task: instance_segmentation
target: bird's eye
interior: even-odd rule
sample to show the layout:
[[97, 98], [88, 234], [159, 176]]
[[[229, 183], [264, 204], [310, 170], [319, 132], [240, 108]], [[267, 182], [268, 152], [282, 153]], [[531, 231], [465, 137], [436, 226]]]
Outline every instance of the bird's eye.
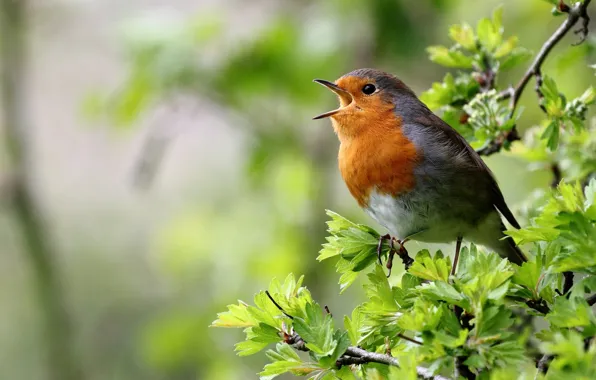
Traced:
[[376, 90], [376, 87], [372, 84], [367, 84], [363, 86], [362, 91], [364, 94], [369, 95], [373, 94]]

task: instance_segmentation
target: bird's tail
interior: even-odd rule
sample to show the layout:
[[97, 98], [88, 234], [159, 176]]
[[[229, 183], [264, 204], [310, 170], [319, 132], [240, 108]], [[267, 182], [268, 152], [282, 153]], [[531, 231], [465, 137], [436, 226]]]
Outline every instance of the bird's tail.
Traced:
[[498, 244], [493, 247], [495, 250], [501, 257], [506, 258], [510, 261], [518, 265], [528, 261], [527, 257], [525, 255], [516, 244], [512, 237], [508, 236], [505, 239], [499, 240]]

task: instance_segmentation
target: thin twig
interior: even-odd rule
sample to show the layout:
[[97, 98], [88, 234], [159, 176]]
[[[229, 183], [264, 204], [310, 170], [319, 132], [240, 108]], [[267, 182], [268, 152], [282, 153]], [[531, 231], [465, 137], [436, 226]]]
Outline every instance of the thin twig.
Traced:
[[[400, 367], [397, 359], [387, 355], [374, 352], [367, 351], [358, 347], [351, 346], [346, 351], [346, 356], [351, 359], [359, 362], [357, 363], [344, 363], [347, 364], [352, 364], [377, 363]], [[450, 379], [439, 375], [433, 375], [432, 371], [424, 367], [417, 367], [417, 374], [419, 378], [427, 380], [448, 380]]]
[[563, 272], [564, 279], [563, 290], [563, 295], [567, 295], [573, 286], [574, 278], [574, 273], [569, 271], [565, 271], [567, 272]]
[[32, 269], [43, 327], [44, 337], [41, 344], [46, 351], [47, 367], [44, 371], [49, 379], [60, 380], [83, 379], [72, 341], [72, 331], [56, 264], [54, 260], [56, 256], [48, 235], [43, 212], [37, 201], [31, 176], [32, 168], [32, 139], [29, 117], [31, 113], [26, 92], [28, 86], [27, 79], [27, 1], [0, 0], [0, 50], [2, 114], [2, 129], [5, 135], [4, 140], [12, 172], [10, 188], [10, 197], [13, 214], [23, 242], [23, 254], [27, 255]]
[[405, 335], [401, 333], [400, 333], [396, 335], [400, 338], [408, 341], [418, 345], [423, 345], [423, 343], [413, 338], [408, 337]]
[[553, 179], [550, 185], [553, 189], [557, 187], [561, 181], [562, 179], [562, 173], [559, 164], [555, 162], [556, 163], [552, 163], [551, 167], [551, 171], [553, 175]]
[[265, 292], [268, 297], [271, 301], [284, 315], [293, 320], [294, 318], [294, 317], [286, 313], [282, 307], [277, 303], [267, 290]]
[[526, 305], [531, 308], [543, 314], [547, 314], [550, 313], [550, 309], [546, 303], [547, 302], [542, 299], [538, 300], [530, 300], [526, 301]]
[[550, 363], [554, 356], [549, 354], [544, 354], [541, 358], [537, 364], [537, 368], [538, 370], [535, 377], [535, 380], [540, 378], [540, 375], [544, 375], [548, 371], [548, 367]]
[[[586, 39], [588, 32], [588, 25], [590, 20], [587, 13], [587, 8], [592, 0], [586, 0], [583, 2], [577, 2], [573, 7], [563, 6], [558, 6], [560, 10], [568, 15], [566, 19], [543, 45], [532, 63], [516, 86], [508, 88], [499, 94], [499, 100], [510, 99], [509, 107], [510, 109], [510, 119], [514, 114], [520, 98], [526, 86], [532, 77], [536, 77], [538, 83], [542, 82], [541, 81], [541, 67], [545, 60], [552, 50], [573, 27], [581, 18], [582, 22], [582, 27], [574, 32], [580, 35], [580, 40], [575, 45], [581, 43]], [[504, 133], [487, 147], [478, 151], [479, 154], [487, 156], [499, 152], [506, 142], [512, 142], [520, 139], [515, 125], [511, 130]], [[540, 98], [541, 92], [538, 84], [536, 90]], [[544, 110], [544, 106], [540, 107]]]
[[[390, 355], [367, 351], [359, 347], [349, 346], [344, 353], [335, 363], [339, 367], [346, 365], [373, 363], [379, 363], [399, 367], [399, 361]], [[306, 346], [306, 342], [295, 332], [291, 335], [284, 333], [284, 342], [292, 346], [298, 350], [307, 352], [310, 350]], [[438, 375], [433, 375], [432, 371], [424, 367], [417, 366], [417, 372], [419, 377], [426, 380], [449, 380], [451, 379]], [[264, 291], [271, 301], [283, 314], [293, 320], [294, 317], [286, 313], [282, 307], [278, 304], [268, 291]], [[421, 344], [419, 341], [415, 343]]]
[[[527, 84], [532, 77], [540, 73], [542, 65], [549, 54], [556, 45], [573, 27], [576, 24], [578, 20], [583, 19], [585, 23], [590, 21], [588, 17], [586, 21], [587, 14], [586, 9], [591, 0], [586, 0], [583, 2], [577, 2], [573, 7], [569, 9], [568, 16], [566, 19], [553, 34], [543, 45], [533, 62], [517, 85], [510, 94], [511, 96], [510, 104], [511, 108], [511, 114], [513, 114], [516, 108], [520, 98]], [[587, 33], [587, 24], [585, 29], [581, 29]], [[504, 99], [508, 97], [504, 92]]]

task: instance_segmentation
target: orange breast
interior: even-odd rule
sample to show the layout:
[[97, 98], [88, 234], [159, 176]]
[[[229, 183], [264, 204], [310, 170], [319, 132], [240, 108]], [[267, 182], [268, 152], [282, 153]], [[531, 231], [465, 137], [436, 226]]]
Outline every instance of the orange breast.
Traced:
[[396, 196], [411, 191], [415, 185], [414, 167], [419, 159], [418, 153], [414, 145], [403, 133], [401, 129], [401, 121], [391, 109], [390, 112], [379, 112], [366, 118], [366, 125], [360, 126], [358, 135], [351, 138], [343, 138], [338, 132], [341, 142], [338, 160], [342, 176], [349, 190], [361, 207], [367, 207], [370, 192], [375, 189], [381, 193]]

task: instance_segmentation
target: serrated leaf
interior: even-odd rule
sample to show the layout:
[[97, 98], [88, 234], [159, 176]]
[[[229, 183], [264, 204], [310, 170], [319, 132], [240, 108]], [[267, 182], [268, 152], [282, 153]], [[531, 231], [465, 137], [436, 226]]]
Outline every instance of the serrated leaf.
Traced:
[[259, 375], [261, 380], [270, 380], [282, 374], [289, 372], [298, 375], [306, 375], [320, 369], [315, 363], [304, 363], [290, 346], [284, 343], [284, 344], [277, 344], [277, 351], [269, 350], [266, 355], [274, 362], [265, 365], [263, 370]]
[[351, 320], [348, 316], [344, 316], [344, 327], [347, 332], [352, 345], [356, 346], [360, 343], [361, 333], [361, 329], [364, 319], [363, 315], [360, 311], [360, 307], [358, 307], [352, 312], [352, 316]]
[[445, 282], [448, 281], [449, 275], [451, 268], [451, 263], [450, 258], [446, 258], [442, 257], [442, 254], [437, 253], [434, 258], [431, 258], [428, 250], [422, 250], [417, 254], [414, 262], [409, 269], [409, 273], [422, 279], [434, 281], [436, 280]]
[[465, 23], [460, 25], [452, 25], [449, 29], [449, 35], [455, 42], [459, 44], [466, 49], [472, 51], [476, 50], [476, 43], [473, 28], [469, 25]]
[[538, 297], [538, 291], [539, 281], [542, 274], [542, 255], [538, 255], [531, 260], [522, 264], [521, 267], [518, 267], [513, 277], [513, 282], [524, 286], [532, 292], [534, 298], [537, 299]]
[[501, 31], [494, 25], [492, 21], [486, 18], [484, 18], [478, 21], [476, 30], [478, 41], [485, 47], [487, 51], [492, 53], [495, 49], [501, 42]]
[[465, 55], [461, 51], [450, 49], [446, 47], [442, 46], [431, 46], [426, 49], [429, 55], [429, 59], [434, 62], [447, 67], [460, 68], [473, 68], [473, 58]]
[[579, 98], [581, 102], [587, 105], [593, 104], [596, 99], [596, 91], [593, 86], [590, 86]]
[[238, 305], [228, 305], [228, 311], [226, 312], [218, 313], [218, 318], [212, 322], [211, 327], [240, 328], [256, 326], [258, 323], [248, 311], [248, 305], [240, 300]]
[[556, 150], [559, 142], [559, 125], [556, 120], [552, 120], [542, 134], [541, 139], [547, 140], [547, 147], [552, 151]]
[[520, 47], [516, 47], [508, 54], [504, 56], [500, 62], [500, 67], [499, 65], [500, 70], [507, 70], [527, 61], [532, 57], [532, 52], [525, 48]]
[[545, 317], [549, 322], [554, 325], [561, 328], [582, 327], [588, 326], [594, 323], [594, 316], [590, 307], [584, 299], [580, 297], [572, 297], [568, 298], [561, 296], [555, 299], [555, 303], [552, 311]]
[[494, 53], [494, 57], [498, 59], [510, 54], [517, 45], [518, 41], [518, 37], [516, 36], [511, 36], [506, 40], [498, 46]]
[[464, 296], [457, 291], [453, 286], [445, 282], [436, 281], [434, 282], [426, 283], [421, 285], [418, 289], [420, 293], [434, 300], [439, 300], [447, 302], [447, 303], [461, 306], [464, 300]]
[[307, 319], [304, 319], [295, 317], [293, 320], [293, 326], [296, 332], [306, 343], [306, 347], [315, 354], [321, 357], [331, 355], [334, 351], [338, 343], [334, 338], [334, 332], [333, 321], [330, 314], [322, 315], [322, 311], [313, 305], [307, 303], [306, 308]]
[[512, 325], [514, 321], [511, 317], [511, 311], [507, 310], [504, 306], [490, 306], [479, 310], [474, 319], [475, 324], [474, 333], [475, 338], [499, 337], [506, 329]]

